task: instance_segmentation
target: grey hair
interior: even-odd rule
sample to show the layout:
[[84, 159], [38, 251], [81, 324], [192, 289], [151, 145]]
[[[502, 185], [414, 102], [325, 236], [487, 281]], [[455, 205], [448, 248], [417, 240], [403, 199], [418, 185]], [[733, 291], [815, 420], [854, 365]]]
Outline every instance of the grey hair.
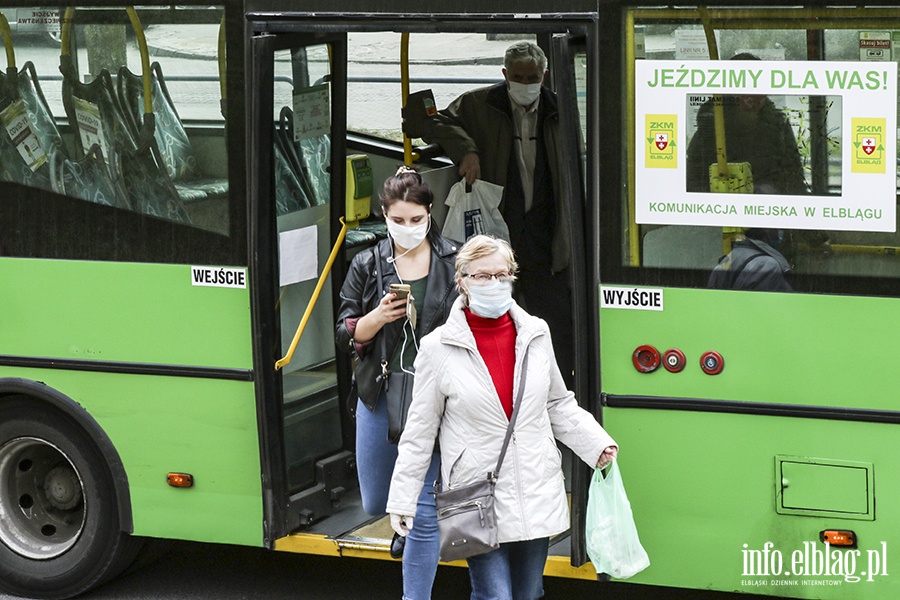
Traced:
[[465, 290], [460, 286], [460, 282], [468, 273], [468, 268], [473, 261], [499, 252], [506, 259], [509, 270], [514, 279], [519, 267], [515, 259], [514, 251], [508, 242], [501, 238], [497, 238], [487, 235], [476, 235], [469, 239], [458, 251], [455, 264], [455, 276], [458, 291], [466, 298]]
[[507, 48], [504, 59], [504, 67], [508, 69], [514, 64], [519, 63], [531, 63], [537, 66], [542, 72], [546, 70], [547, 66], [547, 59], [545, 54], [541, 48], [535, 43], [528, 41], [521, 41], [513, 44]]

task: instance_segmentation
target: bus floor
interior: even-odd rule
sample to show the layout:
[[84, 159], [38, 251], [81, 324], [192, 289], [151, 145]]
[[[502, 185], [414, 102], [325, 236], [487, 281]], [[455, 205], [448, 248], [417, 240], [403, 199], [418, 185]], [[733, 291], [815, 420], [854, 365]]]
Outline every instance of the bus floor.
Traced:
[[[326, 555], [390, 560], [389, 548], [393, 533], [387, 515], [373, 517], [363, 512], [359, 489], [347, 492], [341, 499], [341, 508], [336, 513], [313, 524], [303, 530], [276, 541], [275, 549], [282, 551]], [[596, 580], [596, 573], [590, 563], [577, 567], [570, 566], [571, 539], [568, 531], [552, 538], [544, 575]], [[455, 561], [444, 564], [466, 567], [465, 561]]]

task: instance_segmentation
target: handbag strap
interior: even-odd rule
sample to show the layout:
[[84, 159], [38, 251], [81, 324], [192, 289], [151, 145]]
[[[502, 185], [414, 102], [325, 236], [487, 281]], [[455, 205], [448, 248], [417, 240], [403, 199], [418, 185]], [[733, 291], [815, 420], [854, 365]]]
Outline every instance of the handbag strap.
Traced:
[[522, 368], [517, 396], [515, 401], [504, 441], [495, 470], [491, 475], [491, 480], [496, 482], [510, 441], [524, 393], [528, 357], [526, 345], [525, 353], [523, 359]]

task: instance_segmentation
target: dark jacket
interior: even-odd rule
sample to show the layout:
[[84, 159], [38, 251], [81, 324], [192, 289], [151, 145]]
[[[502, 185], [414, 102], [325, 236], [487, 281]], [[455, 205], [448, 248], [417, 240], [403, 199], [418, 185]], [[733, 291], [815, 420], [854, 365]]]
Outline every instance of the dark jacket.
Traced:
[[[478, 152], [482, 180], [506, 187], [510, 161], [513, 156], [514, 129], [511, 105], [505, 83], [475, 89], [464, 93], [430, 121], [430, 130], [422, 137], [429, 143], [437, 143], [457, 166], [467, 152]], [[544, 113], [542, 138], [544, 142], [553, 185], [556, 205], [556, 222], [552, 238], [552, 271], [559, 272], [566, 270], [570, 261], [570, 225], [568, 199], [562, 194], [560, 176], [565, 170], [560, 163], [559, 142], [559, 116], [556, 94], [542, 86], [539, 109]]]
[[[378, 242], [381, 262], [383, 289], [378, 291], [374, 247], [354, 256], [340, 294], [341, 302], [336, 325], [336, 341], [339, 348], [344, 348], [353, 353], [356, 360], [355, 375], [360, 399], [371, 411], [374, 407], [382, 386], [381, 380], [382, 336], [386, 343], [388, 362], [393, 354], [402, 336], [403, 319], [388, 323], [369, 343], [357, 344], [353, 339], [356, 321], [373, 310], [388, 291], [391, 283], [400, 283], [394, 267], [386, 261], [392, 254], [392, 240], [388, 238]], [[431, 230], [428, 235], [432, 250], [425, 302], [422, 312], [418, 317], [420, 336], [425, 335], [444, 323], [451, 307], [458, 294], [455, 281], [455, 262], [458, 244]]]
[[748, 238], [735, 243], [730, 253], [722, 258], [711, 274], [708, 283], [708, 288], [744, 290], [790, 292], [792, 288], [786, 278], [790, 271], [790, 264], [778, 251], [763, 241]]

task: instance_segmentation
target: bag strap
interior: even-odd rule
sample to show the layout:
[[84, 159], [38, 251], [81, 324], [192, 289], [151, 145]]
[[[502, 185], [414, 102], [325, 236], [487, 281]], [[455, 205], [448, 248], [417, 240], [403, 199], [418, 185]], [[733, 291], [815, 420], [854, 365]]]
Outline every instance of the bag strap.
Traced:
[[519, 385], [516, 399], [507, 429], [506, 434], [499, 458], [495, 470], [490, 476], [492, 481], [496, 481], [498, 477], [512, 434], [524, 393], [528, 357], [526, 345]]

